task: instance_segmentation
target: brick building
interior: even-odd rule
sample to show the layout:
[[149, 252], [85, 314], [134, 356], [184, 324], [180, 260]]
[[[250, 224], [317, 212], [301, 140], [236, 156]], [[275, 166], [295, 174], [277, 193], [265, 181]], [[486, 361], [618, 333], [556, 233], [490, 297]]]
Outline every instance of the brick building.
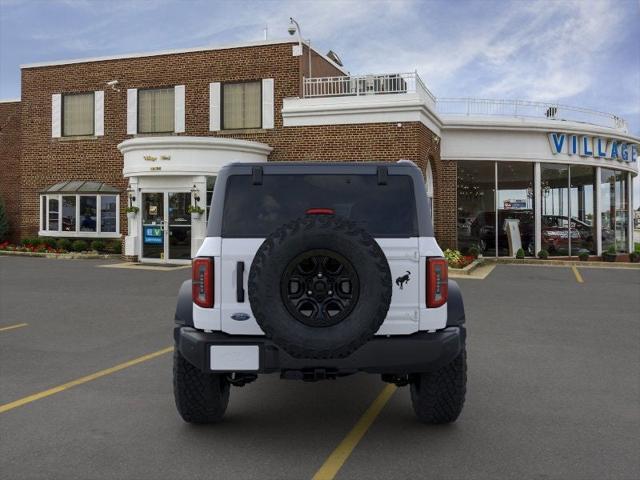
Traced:
[[[442, 247], [479, 248], [487, 255], [510, 255], [519, 244], [532, 253], [544, 247], [554, 247], [560, 255], [585, 249], [598, 254], [612, 242], [619, 251], [627, 251], [631, 242], [631, 177], [637, 174], [637, 138], [628, 134], [624, 122], [615, 116], [550, 104], [435, 99], [416, 73], [355, 76], [329, 58], [303, 45], [301, 56], [297, 41], [267, 41], [258, 43], [22, 65], [21, 100], [0, 103], [0, 187], [10, 219], [13, 240], [28, 236], [123, 239], [125, 255], [151, 261], [188, 261], [204, 237], [207, 215], [188, 214], [189, 205], [207, 206], [219, 169], [227, 163], [241, 161], [359, 161], [411, 159], [422, 169], [433, 204], [436, 235]], [[519, 224], [518, 245], [502, 234], [508, 219]], [[565, 227], [565, 243], [550, 239]], [[571, 168], [580, 185], [571, 183]], [[570, 216], [581, 223], [564, 222]]]

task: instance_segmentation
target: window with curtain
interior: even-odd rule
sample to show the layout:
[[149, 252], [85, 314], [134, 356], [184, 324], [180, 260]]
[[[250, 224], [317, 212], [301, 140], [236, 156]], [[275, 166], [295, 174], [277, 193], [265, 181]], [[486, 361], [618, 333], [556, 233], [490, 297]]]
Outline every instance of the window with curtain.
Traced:
[[159, 133], [174, 132], [175, 109], [174, 88], [169, 88], [138, 90], [138, 133]]
[[94, 92], [89, 93], [67, 94], [63, 94], [62, 117], [62, 136], [88, 136], [94, 134]]
[[229, 83], [223, 85], [222, 120], [222, 129], [242, 129], [261, 128], [262, 124], [261, 93], [261, 82]]

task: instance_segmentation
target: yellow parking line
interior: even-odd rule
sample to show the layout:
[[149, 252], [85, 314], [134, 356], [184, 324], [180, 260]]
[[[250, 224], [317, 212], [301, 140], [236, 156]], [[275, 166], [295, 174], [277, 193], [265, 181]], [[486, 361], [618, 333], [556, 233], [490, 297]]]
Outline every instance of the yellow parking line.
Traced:
[[169, 347], [164, 349], [142, 356], [107, 369], [99, 371], [61, 385], [20, 399], [0, 406], [0, 414], [16, 408], [74, 387], [105, 376], [115, 373], [119, 371], [152, 359], [173, 351], [174, 347]]
[[387, 385], [374, 401], [352, 429], [327, 459], [321, 467], [315, 474], [312, 480], [332, 480], [338, 472], [359, 442], [380, 413], [390, 398], [397, 389], [396, 385]]
[[575, 264], [572, 268], [573, 272], [578, 283], [584, 283], [584, 281], [580, 273], [576, 267]]
[[11, 326], [2, 327], [0, 328], [0, 332], [14, 329], [24, 327], [28, 325], [27, 323], [19, 323], [21, 324], [9, 325]]

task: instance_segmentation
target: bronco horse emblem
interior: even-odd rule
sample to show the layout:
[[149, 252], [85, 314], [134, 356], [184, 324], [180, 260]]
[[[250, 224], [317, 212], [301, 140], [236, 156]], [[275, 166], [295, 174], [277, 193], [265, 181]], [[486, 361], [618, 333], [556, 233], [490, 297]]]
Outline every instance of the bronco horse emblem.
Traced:
[[411, 272], [406, 270], [406, 274], [397, 278], [395, 281], [396, 285], [397, 285], [401, 288], [399, 289], [403, 289], [404, 284], [409, 282]]

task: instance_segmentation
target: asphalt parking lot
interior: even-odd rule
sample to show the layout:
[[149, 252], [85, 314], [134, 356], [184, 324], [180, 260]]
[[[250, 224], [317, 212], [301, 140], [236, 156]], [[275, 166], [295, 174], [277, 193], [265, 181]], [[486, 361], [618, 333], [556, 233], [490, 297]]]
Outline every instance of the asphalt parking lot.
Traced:
[[[188, 268], [165, 271], [101, 268], [105, 261], [0, 257], [0, 477], [8, 479], [201, 479], [311, 479], [385, 386], [376, 376], [357, 375], [334, 381], [303, 383], [264, 376], [249, 386], [233, 389], [225, 422], [214, 426], [194, 427], [181, 422], [173, 403], [171, 376], [172, 317], [178, 285], [190, 275]], [[459, 279], [467, 308], [469, 373], [467, 403], [457, 423], [443, 427], [429, 427], [415, 422], [407, 388], [397, 390], [338, 472], [337, 479], [543, 478], [574, 479], [640, 479], [640, 270], [579, 269], [583, 282], [579, 283], [571, 268], [499, 265], [485, 280]], [[99, 376], [51, 393], [50, 389], [97, 372]], [[121, 364], [156, 352], [132, 366]]]

